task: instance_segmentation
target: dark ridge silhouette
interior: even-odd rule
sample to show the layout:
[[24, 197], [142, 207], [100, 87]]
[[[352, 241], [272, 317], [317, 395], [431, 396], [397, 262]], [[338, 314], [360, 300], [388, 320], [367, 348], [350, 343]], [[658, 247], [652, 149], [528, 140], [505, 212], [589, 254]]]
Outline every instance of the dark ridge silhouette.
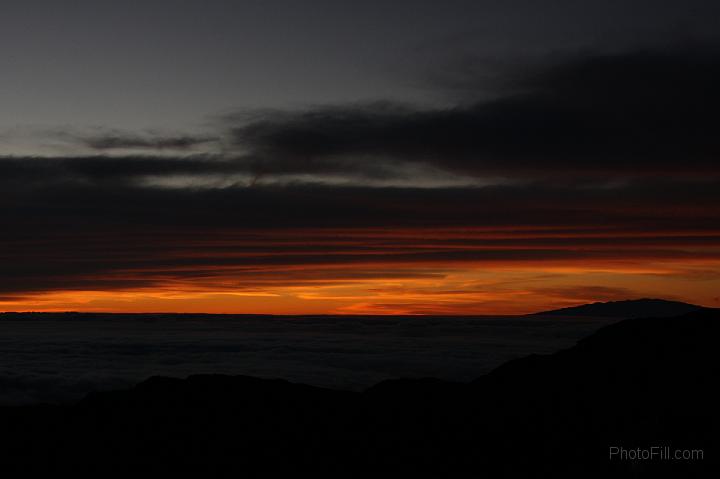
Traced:
[[572, 307], [564, 308], [536, 313], [533, 315], [576, 316], [603, 317], [624, 319], [642, 317], [672, 317], [703, 309], [702, 306], [676, 301], [672, 301], [660, 299], [639, 299], [635, 300], [628, 300], [605, 302], [599, 302]]
[[[532, 356], [510, 362], [469, 384], [430, 379], [385, 381], [361, 393], [330, 390], [283, 381], [239, 376], [202, 375], [181, 379], [154, 377], [129, 390], [91, 394], [73, 406], [33, 406], [0, 408], [0, 470], [96, 472], [127, 470], [159, 473], [201, 471], [206, 475], [262, 470], [265, 475], [314, 471], [346, 475], [361, 471], [400, 472], [405, 476], [464, 477], [715, 477], [718, 464], [718, 380], [717, 339], [720, 332], [720, 310], [706, 309], [671, 318], [629, 319], [603, 328], [569, 349], [547, 356]], [[704, 459], [691, 461], [660, 460], [634, 461], [610, 460], [610, 447], [647, 448], [702, 449]]]

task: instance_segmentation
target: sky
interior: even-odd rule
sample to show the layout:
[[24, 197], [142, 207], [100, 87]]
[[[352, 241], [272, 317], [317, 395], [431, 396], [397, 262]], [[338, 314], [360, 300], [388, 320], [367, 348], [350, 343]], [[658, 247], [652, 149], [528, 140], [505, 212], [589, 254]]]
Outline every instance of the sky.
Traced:
[[720, 306], [720, 143], [716, 131], [720, 77], [719, 5], [712, 1], [332, 1], [147, 0], [139, 2], [9, 0], [0, 5], [0, 260], [0, 310], [318, 314], [516, 314], [595, 301], [656, 297]]

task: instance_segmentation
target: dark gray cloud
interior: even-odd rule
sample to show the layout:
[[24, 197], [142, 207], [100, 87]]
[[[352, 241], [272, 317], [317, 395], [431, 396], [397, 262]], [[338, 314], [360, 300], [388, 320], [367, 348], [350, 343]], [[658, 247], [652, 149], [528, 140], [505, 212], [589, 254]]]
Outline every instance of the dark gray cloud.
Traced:
[[216, 140], [216, 138], [205, 136], [180, 135], [172, 136], [144, 135], [146, 136], [118, 133], [109, 133], [105, 134], [80, 138], [80, 142], [93, 149], [102, 151], [111, 150], [131, 150], [135, 149], [150, 150], [172, 150], [177, 151], [192, 150], [199, 146], [206, 145]]
[[494, 175], [526, 178], [641, 177], [671, 174], [686, 176], [717, 176], [720, 145], [713, 122], [720, 106], [720, 49], [705, 44], [623, 53], [584, 53], [501, 76], [502, 90], [495, 99], [446, 109], [426, 110], [388, 104], [351, 105], [294, 112], [271, 113], [233, 129], [236, 144], [249, 149], [258, 171], [328, 171], [352, 164], [367, 168], [395, 161], [426, 163], [445, 170], [473, 176]]
[[43, 187], [51, 185], [60, 185], [64, 187], [74, 184], [98, 185], [135, 183], [149, 177], [170, 177], [174, 175], [193, 175], [200, 176], [214, 174], [230, 174], [247, 171], [242, 165], [220, 158], [203, 155], [185, 157], [133, 156], [114, 157], [104, 156], [46, 157], [37, 158], [31, 157], [0, 157], [0, 184], [9, 187], [13, 186], [30, 190], [36, 187]]
[[451, 108], [427, 109], [387, 102], [340, 105], [295, 111], [273, 111], [227, 116], [223, 125], [226, 131], [215, 136], [161, 136], [114, 133], [75, 137], [78, 142], [97, 150], [147, 150], [194, 154], [183, 159], [149, 154], [107, 158], [99, 156], [38, 159], [31, 163], [22, 158], [0, 158], [0, 171], [6, 179], [44, 177], [57, 181], [72, 179], [83, 181], [145, 181], [148, 177], [237, 176], [248, 185], [259, 182], [347, 182], [377, 184], [431, 185], [442, 180], [462, 184], [523, 181], [589, 182], [594, 183], [673, 176], [686, 178], [718, 178], [720, 146], [714, 120], [720, 108], [720, 48], [707, 44], [687, 44], [623, 53], [586, 53], [545, 60], [525, 68], [513, 67], [498, 77], [494, 99], [467, 102]]
[[[548, 1], [526, 0], [397, 0], [393, 1], [289, 0], [150, 0], [120, 4], [107, 0], [77, 0], [60, 4], [54, 0], [4, 0], [0, 25], [0, 95], [3, 111], [0, 128], [17, 124], [94, 125], [127, 129], [152, 127], [181, 128], [204, 114], [236, 106], [285, 108], [295, 105], [387, 98], [424, 101], [436, 94], [412, 86], [390, 73], [399, 62], [440, 70], [443, 58], [459, 49], [498, 58], [530, 50], [545, 53], [561, 48], [614, 44], [625, 46], [643, 39], [653, 39], [677, 32], [694, 35], [717, 32], [718, 2], [711, 0], [556, 0]], [[420, 46], [430, 44], [439, 52], [431, 59]]]

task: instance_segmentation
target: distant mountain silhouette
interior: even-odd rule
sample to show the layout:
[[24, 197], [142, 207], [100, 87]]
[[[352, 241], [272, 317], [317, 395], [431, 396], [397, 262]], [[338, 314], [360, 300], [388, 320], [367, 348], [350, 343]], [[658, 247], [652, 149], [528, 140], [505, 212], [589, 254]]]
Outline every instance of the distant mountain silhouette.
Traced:
[[[707, 309], [672, 318], [628, 319], [603, 328], [571, 348], [551, 355], [536, 355], [512, 361], [469, 384], [427, 379], [385, 381], [362, 393], [337, 391], [274, 380], [237, 376], [203, 375], [186, 379], [152, 378], [129, 390], [91, 394], [77, 405], [0, 408], [0, 470], [93, 472], [140, 471], [165, 475], [171, 472], [199, 471], [206, 475], [262, 470], [264, 475], [318, 471], [343, 476], [363, 471], [400, 472], [402, 476], [469, 477], [712, 477], [717, 472], [719, 409], [717, 339], [720, 334], [720, 310]], [[647, 448], [656, 446], [703, 450], [703, 460], [622, 461], [609, 458], [610, 447]]]
[[599, 302], [554, 310], [535, 313], [537, 315], [572, 316], [607, 317], [625, 319], [641, 317], [672, 317], [703, 309], [703, 307], [683, 302], [654, 299], [640, 299], [636, 300], [629, 300], [605, 302]]

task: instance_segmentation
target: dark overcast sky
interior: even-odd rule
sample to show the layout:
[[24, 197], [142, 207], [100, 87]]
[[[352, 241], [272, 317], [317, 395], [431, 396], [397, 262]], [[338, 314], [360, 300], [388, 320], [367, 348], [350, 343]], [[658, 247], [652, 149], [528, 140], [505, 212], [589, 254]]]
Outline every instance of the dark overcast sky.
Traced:
[[574, 1], [500, 0], [393, 1], [295, 0], [177, 0], [107, 1], [5, 0], [0, 5], [0, 131], [20, 126], [98, 126], [128, 129], [188, 127], [202, 123], [210, 115], [237, 109], [298, 106], [378, 99], [434, 103], [446, 98], [425, 75], [453, 67], [471, 57], [489, 61], [583, 48], [606, 48], [663, 41], [670, 37], [704, 37], [717, 27], [719, 9], [715, 1], [611, 0]]

